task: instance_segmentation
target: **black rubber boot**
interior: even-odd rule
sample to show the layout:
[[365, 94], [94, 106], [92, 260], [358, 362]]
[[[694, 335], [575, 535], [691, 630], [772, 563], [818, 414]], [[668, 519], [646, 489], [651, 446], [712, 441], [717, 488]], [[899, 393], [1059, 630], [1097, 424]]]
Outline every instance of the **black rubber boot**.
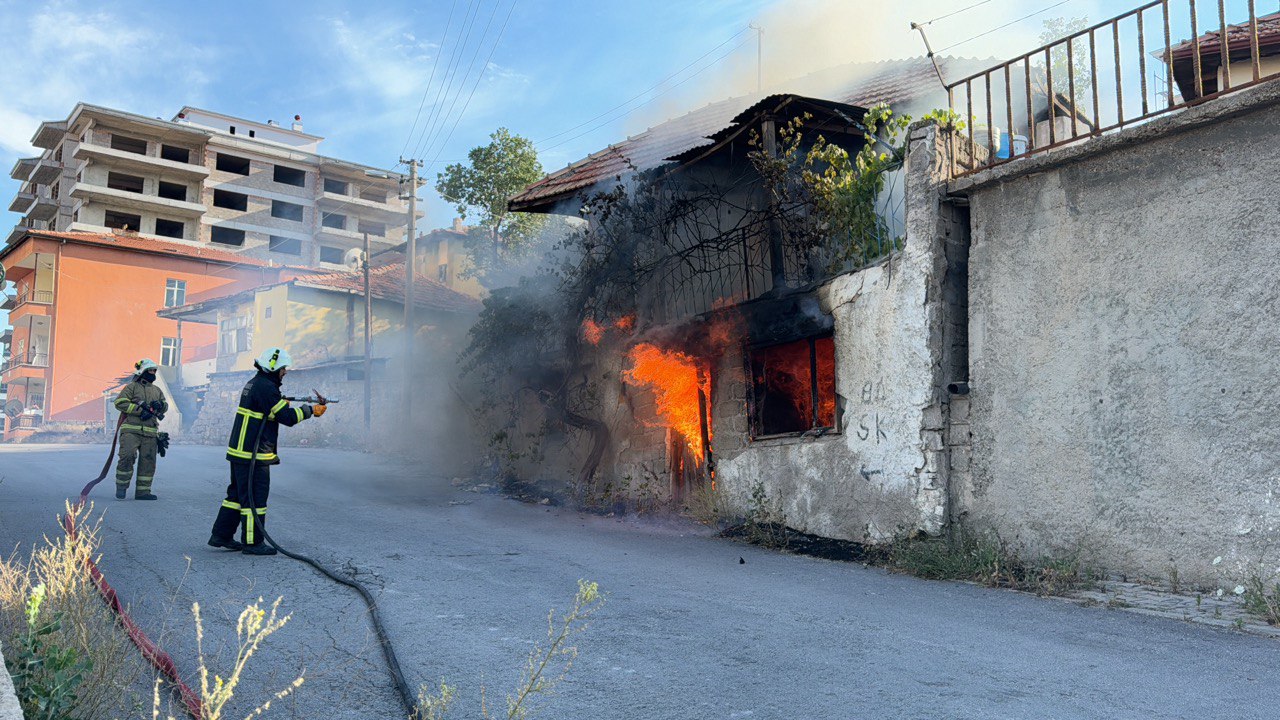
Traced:
[[271, 556], [277, 554], [277, 550], [266, 543], [259, 544], [243, 546], [242, 553], [249, 555]]
[[239, 551], [245, 548], [245, 544], [233, 539], [222, 539], [212, 535], [208, 541], [208, 545], [214, 547], [223, 548], [234, 551]]
[[158, 499], [157, 496], [149, 492], [143, 493], [135, 492], [134, 500], [140, 500], [153, 501]]
[[127, 492], [128, 486], [116, 486], [116, 492], [115, 497], [121, 500], [126, 499]]

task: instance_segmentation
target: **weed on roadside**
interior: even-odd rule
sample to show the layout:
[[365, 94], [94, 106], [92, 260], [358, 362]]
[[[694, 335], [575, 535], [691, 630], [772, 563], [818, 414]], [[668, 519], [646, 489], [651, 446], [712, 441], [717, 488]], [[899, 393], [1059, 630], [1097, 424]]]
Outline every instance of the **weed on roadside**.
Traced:
[[1029, 561], [1011, 544], [994, 534], [962, 534], [952, 538], [929, 537], [904, 540], [894, 544], [888, 554], [888, 565], [894, 569], [924, 578], [978, 582], [987, 586], [1017, 589], [1043, 595], [1061, 595], [1091, 584], [1092, 575], [1083, 564], [1078, 552], [1059, 557], [1042, 557], [1035, 561]]
[[1280, 581], [1273, 580], [1270, 584], [1257, 575], [1253, 575], [1248, 579], [1243, 597], [1244, 605], [1246, 610], [1262, 618], [1270, 625], [1280, 625]]

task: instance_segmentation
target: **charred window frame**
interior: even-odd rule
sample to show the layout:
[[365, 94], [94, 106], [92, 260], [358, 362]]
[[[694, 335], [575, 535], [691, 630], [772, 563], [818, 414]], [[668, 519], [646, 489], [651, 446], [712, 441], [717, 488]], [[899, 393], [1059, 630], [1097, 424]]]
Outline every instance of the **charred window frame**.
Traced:
[[752, 439], [801, 436], [807, 434], [820, 435], [839, 431], [840, 399], [836, 392], [834, 337], [826, 334], [785, 343], [750, 347], [745, 358], [747, 375], [750, 379], [749, 426]]

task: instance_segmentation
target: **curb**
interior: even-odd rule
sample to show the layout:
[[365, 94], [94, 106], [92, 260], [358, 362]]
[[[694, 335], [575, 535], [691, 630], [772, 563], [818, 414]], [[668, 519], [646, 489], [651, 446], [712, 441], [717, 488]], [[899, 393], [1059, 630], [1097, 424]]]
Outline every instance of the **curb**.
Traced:
[[4, 663], [2, 649], [0, 649], [0, 720], [24, 720], [24, 716], [15, 693], [11, 678]]

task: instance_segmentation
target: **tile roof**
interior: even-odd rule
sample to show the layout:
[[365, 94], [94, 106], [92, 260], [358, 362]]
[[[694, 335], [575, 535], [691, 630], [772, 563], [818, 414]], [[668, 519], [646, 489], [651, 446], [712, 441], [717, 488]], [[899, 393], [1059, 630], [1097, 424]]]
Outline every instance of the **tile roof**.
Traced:
[[[1228, 45], [1234, 60], [1237, 54], [1249, 52], [1251, 47], [1250, 34], [1250, 26], [1248, 22], [1227, 26]], [[1280, 41], [1280, 12], [1256, 17], [1259, 45]], [[1211, 53], [1216, 56], [1220, 54], [1220, 44], [1221, 28], [1202, 34], [1199, 38], [1200, 51], [1203, 59], [1212, 60], [1206, 56]], [[1191, 39], [1170, 47], [1169, 51], [1174, 61], [1194, 57], [1194, 45]], [[1165, 52], [1159, 52], [1158, 57], [1165, 58]]]
[[[722, 100], [653, 127], [550, 174], [528, 187], [509, 202], [513, 208], [530, 209], [545, 207], [610, 178], [657, 167], [676, 157], [712, 143], [711, 136], [728, 126], [743, 112], [763, 99], [759, 94]], [[854, 63], [824, 70], [782, 84], [773, 92], [802, 95], [862, 107], [884, 102], [901, 106], [937, 97], [937, 102], [945, 103], [945, 92], [928, 57], [872, 63]], [[980, 70], [993, 62], [951, 57], [938, 57], [944, 76], [957, 77]]]
[[[25, 237], [61, 240], [83, 244], [154, 254], [177, 256], [208, 262], [255, 267], [271, 267], [272, 263], [204, 245], [162, 240], [134, 234], [116, 233], [70, 232], [30, 230]], [[22, 242], [20, 241], [7, 247], [0, 255], [6, 254]]]
[[[419, 273], [415, 279], [414, 292], [416, 301], [414, 306], [423, 309], [456, 312], [477, 311], [481, 306], [480, 301], [451, 289]], [[370, 273], [370, 294], [371, 298], [395, 302], [404, 302], [405, 267], [403, 262], [371, 268]], [[353, 293], [364, 295], [363, 274], [357, 271], [337, 271], [326, 273], [300, 276], [290, 281], [297, 285]]]

